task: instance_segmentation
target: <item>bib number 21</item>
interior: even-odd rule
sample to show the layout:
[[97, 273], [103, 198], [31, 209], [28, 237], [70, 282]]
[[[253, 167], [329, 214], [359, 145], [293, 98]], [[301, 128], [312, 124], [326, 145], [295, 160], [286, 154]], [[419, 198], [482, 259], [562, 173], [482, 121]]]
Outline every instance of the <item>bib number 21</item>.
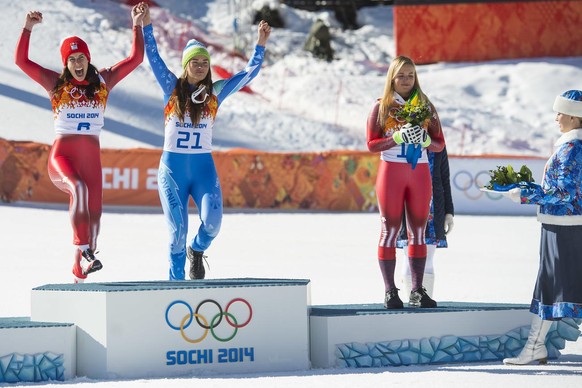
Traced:
[[179, 131], [177, 141], [177, 148], [186, 149], [198, 149], [202, 148], [200, 144], [200, 139], [201, 135], [197, 132], [193, 132]]

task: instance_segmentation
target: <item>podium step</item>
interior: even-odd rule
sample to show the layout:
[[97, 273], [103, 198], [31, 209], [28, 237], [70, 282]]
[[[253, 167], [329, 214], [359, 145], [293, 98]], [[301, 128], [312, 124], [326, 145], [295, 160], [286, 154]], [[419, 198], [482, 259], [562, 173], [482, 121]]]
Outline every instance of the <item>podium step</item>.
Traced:
[[56, 381], [64, 381], [76, 376], [76, 326], [71, 323], [60, 323], [31, 321], [29, 317], [15, 317], [13, 318], [0, 318], [0, 383], [10, 383]]
[[[98, 379], [128, 379], [218, 374], [302, 371], [312, 368], [362, 368], [407, 365], [498, 361], [518, 354], [526, 341], [532, 316], [528, 305], [510, 304], [442, 302], [434, 309], [405, 308], [398, 310], [386, 310], [382, 304], [364, 304], [311, 306], [310, 281], [302, 279], [210, 279], [178, 282], [160, 281], [68, 284], [49, 284], [32, 289], [31, 317], [0, 318], [0, 382], [31, 382], [53, 380], [60, 381], [82, 376]], [[546, 342], [550, 359], [558, 357], [567, 340], [576, 340], [580, 335], [579, 325], [582, 320], [564, 319], [553, 324]]]
[[101, 379], [163, 377], [180, 376], [211, 372], [223, 374], [304, 370], [309, 369], [309, 329], [310, 281], [287, 279], [212, 279], [189, 281], [159, 281], [69, 284], [52, 284], [32, 289], [32, 320], [55, 322], [74, 322], [77, 327], [77, 375]]
[[[463, 362], [501, 361], [504, 357], [513, 357], [519, 353], [527, 340], [532, 315], [529, 311], [529, 305], [484, 303], [439, 302], [439, 307], [430, 309], [408, 308], [387, 311], [382, 304], [311, 306], [310, 313], [311, 362], [313, 367], [326, 368], [334, 367], [357, 368]], [[566, 340], [576, 340], [580, 334], [577, 320], [565, 319], [554, 323], [547, 338], [548, 355], [551, 359], [559, 356], [559, 350], [564, 348]]]

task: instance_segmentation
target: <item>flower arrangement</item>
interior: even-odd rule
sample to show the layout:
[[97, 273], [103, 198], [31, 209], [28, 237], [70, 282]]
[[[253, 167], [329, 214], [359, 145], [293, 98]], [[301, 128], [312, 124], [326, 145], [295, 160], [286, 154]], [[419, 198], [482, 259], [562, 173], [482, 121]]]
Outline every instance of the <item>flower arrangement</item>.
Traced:
[[[415, 89], [410, 97], [394, 114], [396, 120], [404, 125], [409, 125], [413, 127], [418, 127], [426, 129], [432, 115], [431, 109], [429, 103], [420, 99], [417, 90]], [[415, 169], [418, 161], [422, 154], [422, 148], [421, 144], [408, 144], [405, 152], [407, 162], [411, 164], [412, 169]]]
[[417, 91], [415, 90], [410, 98], [406, 102], [395, 114], [396, 119], [401, 122], [409, 123], [414, 126], [417, 125], [422, 127], [426, 121], [430, 120], [432, 113], [428, 102], [419, 99]]
[[491, 178], [490, 182], [484, 188], [501, 191], [505, 191], [517, 187], [527, 188], [535, 181], [532, 176], [532, 172], [526, 165], [522, 165], [521, 169], [517, 172], [511, 165], [507, 165], [507, 167], [501, 166], [497, 166], [497, 170], [491, 170], [489, 171]]

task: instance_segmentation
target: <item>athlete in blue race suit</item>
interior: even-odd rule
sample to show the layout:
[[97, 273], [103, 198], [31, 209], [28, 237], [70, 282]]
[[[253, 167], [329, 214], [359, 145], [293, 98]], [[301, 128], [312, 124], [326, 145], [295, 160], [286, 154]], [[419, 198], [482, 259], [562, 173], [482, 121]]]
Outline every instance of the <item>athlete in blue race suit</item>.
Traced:
[[[154, 74], [164, 93], [165, 111], [165, 137], [158, 175], [158, 188], [163, 211], [170, 231], [169, 280], [184, 280], [186, 256], [190, 262], [190, 279], [202, 279], [206, 276], [203, 264], [203, 255], [219, 232], [221, 225], [223, 211], [221, 187], [212, 155], [212, 131], [218, 108], [227, 97], [243, 88], [258, 75], [264, 58], [265, 46], [270, 34], [270, 26], [264, 21], [259, 22], [257, 46], [245, 69], [228, 79], [212, 82], [210, 68], [210, 57], [205, 46], [194, 39], [189, 41], [183, 51], [182, 62], [183, 74], [178, 78], [169, 70], [159, 54], [150, 19], [149, 12], [144, 19], [144, 36], [147, 57]], [[201, 224], [196, 235], [186, 247], [188, 227], [188, 200], [191, 195], [198, 209]]]

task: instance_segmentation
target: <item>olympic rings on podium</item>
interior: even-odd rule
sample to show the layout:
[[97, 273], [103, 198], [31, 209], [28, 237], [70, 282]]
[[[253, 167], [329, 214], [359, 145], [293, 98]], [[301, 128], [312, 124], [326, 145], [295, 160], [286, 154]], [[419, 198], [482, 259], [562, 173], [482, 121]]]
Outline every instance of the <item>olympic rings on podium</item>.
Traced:
[[[177, 300], [171, 303], [167, 308], [165, 314], [166, 322], [171, 329], [180, 331], [184, 340], [190, 343], [198, 343], [204, 340], [210, 332], [215, 339], [222, 342], [227, 342], [231, 340], [236, 336], [238, 329], [247, 326], [252, 319], [253, 312], [250, 303], [246, 300], [242, 298], [234, 298], [227, 304], [225, 309], [223, 310], [221, 305], [217, 301], [210, 299], [206, 299], [200, 302], [194, 311], [187, 302], [181, 300]], [[247, 320], [239, 324], [236, 318], [229, 310], [233, 304], [238, 302], [245, 304], [249, 311]], [[183, 305], [187, 308], [188, 312], [182, 319], [179, 326], [174, 325], [170, 320], [169, 314], [171, 309], [177, 305]], [[204, 329], [203, 335], [195, 339], [189, 338], [185, 332], [195, 318], [197, 325]], [[224, 315], [226, 323], [234, 329], [231, 335], [223, 338], [216, 334], [215, 330], [223, 321]], [[204, 304], [211, 304], [217, 307], [218, 313], [212, 317], [209, 324], [208, 320], [200, 311]]]

